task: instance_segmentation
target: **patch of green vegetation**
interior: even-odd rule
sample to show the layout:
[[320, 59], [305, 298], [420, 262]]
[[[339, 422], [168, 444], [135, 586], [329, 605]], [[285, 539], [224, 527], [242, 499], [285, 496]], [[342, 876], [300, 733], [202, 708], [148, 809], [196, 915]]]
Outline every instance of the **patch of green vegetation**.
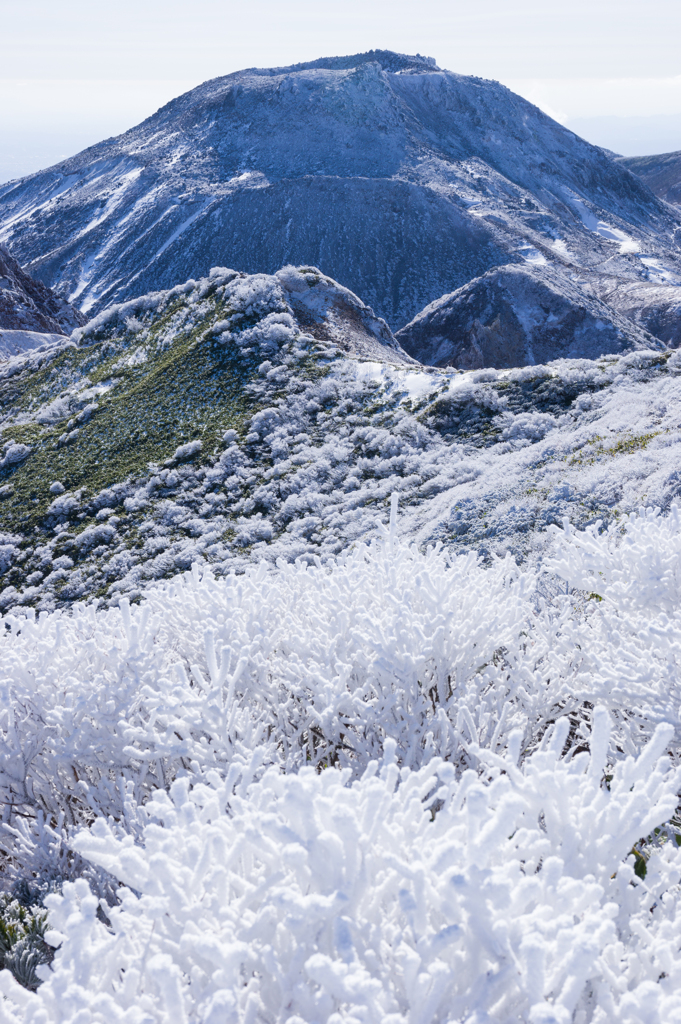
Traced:
[[631, 454], [637, 451], [645, 449], [652, 439], [659, 435], [662, 431], [655, 431], [639, 435], [626, 434], [621, 437], [613, 444], [606, 444], [601, 436], [597, 435], [593, 438], [581, 449], [579, 453], [572, 456], [569, 460], [569, 465], [590, 465], [602, 458], [608, 456], [613, 457]]
[[46, 909], [42, 907], [39, 894], [34, 894], [26, 885], [17, 893], [0, 895], [0, 968], [9, 969], [19, 983], [30, 990], [36, 991], [40, 983], [36, 970], [39, 965], [50, 963], [54, 957], [54, 949], [45, 942], [44, 937], [48, 924]]
[[[73, 443], [59, 444], [59, 438], [70, 429], [65, 423], [47, 427], [34, 423], [11, 427], [9, 436], [31, 446], [33, 452], [23, 463], [0, 470], [0, 486], [11, 480], [15, 492], [2, 502], [3, 527], [25, 533], [43, 525], [53, 496], [48, 489], [56, 479], [69, 491], [81, 490], [89, 496], [125, 479], [148, 479], [150, 464], [164, 464], [179, 445], [196, 439], [202, 442], [201, 462], [207, 461], [225, 429], [232, 427], [242, 434], [245, 423], [259, 407], [245, 387], [254, 376], [259, 358], [245, 355], [235, 344], [222, 344], [205, 337], [207, 325], [223, 312], [216, 303], [209, 314], [163, 349], [154, 342], [173, 312], [169, 311], [154, 328], [146, 344], [149, 353], [147, 363], [117, 373], [117, 385], [97, 399], [99, 407], [90, 420], [81, 426]], [[22, 397], [22, 404], [43, 403], [63, 393], [64, 383], [86, 375], [89, 383], [108, 379], [121, 350], [110, 353], [107, 339], [82, 349], [66, 349], [50, 367], [41, 367]], [[309, 378], [329, 371], [316, 368], [311, 357], [303, 368]]]

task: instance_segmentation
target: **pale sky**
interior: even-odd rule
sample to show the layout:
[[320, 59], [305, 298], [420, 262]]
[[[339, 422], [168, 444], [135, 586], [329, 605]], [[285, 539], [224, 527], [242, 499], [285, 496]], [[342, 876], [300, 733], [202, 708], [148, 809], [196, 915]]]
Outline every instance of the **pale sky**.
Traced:
[[433, 56], [442, 68], [501, 81], [594, 142], [628, 153], [681, 150], [681, 0], [518, 0], [347, 0], [336, 4], [314, 0], [161, 0], [60, 0], [0, 0], [2, 63], [0, 70], [0, 182], [36, 170], [138, 123], [171, 98], [208, 79], [251, 66], [285, 65], [318, 57], [384, 48]]

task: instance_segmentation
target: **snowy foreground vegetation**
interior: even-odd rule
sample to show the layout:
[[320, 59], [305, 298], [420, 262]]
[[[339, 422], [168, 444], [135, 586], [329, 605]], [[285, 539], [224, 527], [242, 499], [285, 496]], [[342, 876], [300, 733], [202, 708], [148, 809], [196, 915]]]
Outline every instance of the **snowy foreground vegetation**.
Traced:
[[5, 877], [43, 892], [48, 921], [20, 941], [0, 979], [2, 1024], [114, 1024], [277, 1022], [320, 1024], [655, 1022], [681, 1022], [681, 859], [677, 831], [681, 562], [681, 509], [630, 517], [604, 532], [555, 528], [544, 577], [505, 558], [483, 567], [474, 553], [420, 552], [398, 540], [395, 504], [389, 529], [326, 564], [282, 563], [220, 578], [198, 568], [149, 590], [137, 606], [6, 615], [0, 641]]

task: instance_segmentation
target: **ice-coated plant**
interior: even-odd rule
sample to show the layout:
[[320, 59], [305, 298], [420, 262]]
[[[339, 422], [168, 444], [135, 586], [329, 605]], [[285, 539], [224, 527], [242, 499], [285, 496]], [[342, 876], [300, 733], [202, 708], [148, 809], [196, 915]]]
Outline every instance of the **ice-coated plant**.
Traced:
[[[5, 615], [0, 640], [0, 786], [5, 878], [60, 879], [60, 891], [45, 898], [54, 963], [1, 973], [0, 1022], [44, 1024], [279, 1022], [313, 1024], [492, 1022], [503, 1024], [668, 1024], [681, 1019], [680, 929], [681, 853], [676, 843], [679, 777], [679, 514], [644, 513], [607, 532], [558, 530], [550, 559], [537, 569], [433, 548], [424, 552], [398, 539], [395, 505], [391, 523], [371, 545], [360, 544], [328, 564], [286, 563], [219, 578], [199, 568], [147, 591], [140, 605], [101, 610], [77, 605], [71, 614]], [[549, 601], [536, 582], [548, 566], [570, 584]]]
[[475, 1021], [503, 1022], [638, 1021], [667, 1024], [681, 1013], [678, 893], [681, 852], [669, 843], [651, 857], [645, 883], [636, 876], [629, 850], [635, 837], [667, 819], [676, 805], [680, 776], [663, 754], [673, 731], [661, 725], [638, 758], [619, 762], [605, 784], [610, 724], [607, 712], [595, 713], [591, 751], [561, 758], [570, 724], [562, 719], [521, 767], [516, 764], [521, 736], [512, 732], [507, 755], [479, 752], [488, 765], [482, 775], [468, 768], [459, 778], [453, 766], [436, 757], [416, 770], [396, 764], [396, 742], [388, 741], [381, 765], [373, 760], [354, 783], [349, 769], [285, 773], [273, 768], [249, 785], [252, 770], [233, 769], [224, 782], [217, 774], [192, 788], [185, 777], [153, 795], [140, 844], [120, 836], [101, 818], [73, 843], [81, 854], [123, 882], [120, 906], [108, 910], [108, 926], [97, 917], [98, 902], [82, 878], [46, 899], [51, 914], [47, 941], [58, 947], [53, 968], [38, 971], [46, 981], [36, 996], [24, 992], [8, 975], [1, 975], [4, 1022], [143, 1022], [308, 1021], [316, 1024]]
[[574, 586], [608, 600], [624, 613], [646, 610], [650, 613], [672, 615], [677, 614], [681, 592], [681, 508], [674, 503], [667, 516], [662, 517], [659, 509], [641, 509], [640, 513], [625, 516], [621, 524], [613, 523], [604, 531], [599, 521], [582, 531], [574, 530], [566, 518], [562, 530], [552, 527], [556, 541], [552, 555], [547, 561], [547, 565]]

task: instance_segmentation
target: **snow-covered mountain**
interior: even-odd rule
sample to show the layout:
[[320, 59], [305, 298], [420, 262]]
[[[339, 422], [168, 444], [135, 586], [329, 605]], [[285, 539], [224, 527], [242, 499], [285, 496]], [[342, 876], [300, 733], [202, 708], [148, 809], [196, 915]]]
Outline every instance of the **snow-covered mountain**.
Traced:
[[364, 298], [396, 331], [427, 305], [501, 264], [550, 266], [578, 287], [588, 287], [606, 269], [611, 283], [607, 301], [617, 309], [629, 286], [661, 288], [673, 301], [681, 275], [677, 236], [681, 222], [635, 175], [498, 83], [442, 71], [428, 58], [375, 51], [282, 68], [246, 70], [208, 82], [171, 102], [140, 125], [44, 171], [0, 188], [0, 234], [30, 271], [87, 312], [206, 272], [216, 263], [269, 274], [286, 263], [313, 264]]
[[285, 268], [274, 275], [246, 275], [216, 267], [207, 278], [110, 308], [61, 344], [0, 363], [0, 609], [22, 604], [46, 609], [93, 597], [114, 603], [199, 562], [223, 572], [259, 561], [328, 559], [374, 533], [393, 492], [402, 497], [401, 532], [423, 545], [438, 542], [489, 553], [510, 550], [520, 559], [539, 559], [547, 538], [546, 527], [568, 516], [576, 524], [615, 519], [647, 502], [666, 509], [681, 489], [678, 470], [681, 435], [681, 363], [676, 352], [641, 349], [596, 359], [568, 359], [524, 369], [463, 371], [419, 366], [402, 350], [385, 323], [352, 294], [311, 267]]

